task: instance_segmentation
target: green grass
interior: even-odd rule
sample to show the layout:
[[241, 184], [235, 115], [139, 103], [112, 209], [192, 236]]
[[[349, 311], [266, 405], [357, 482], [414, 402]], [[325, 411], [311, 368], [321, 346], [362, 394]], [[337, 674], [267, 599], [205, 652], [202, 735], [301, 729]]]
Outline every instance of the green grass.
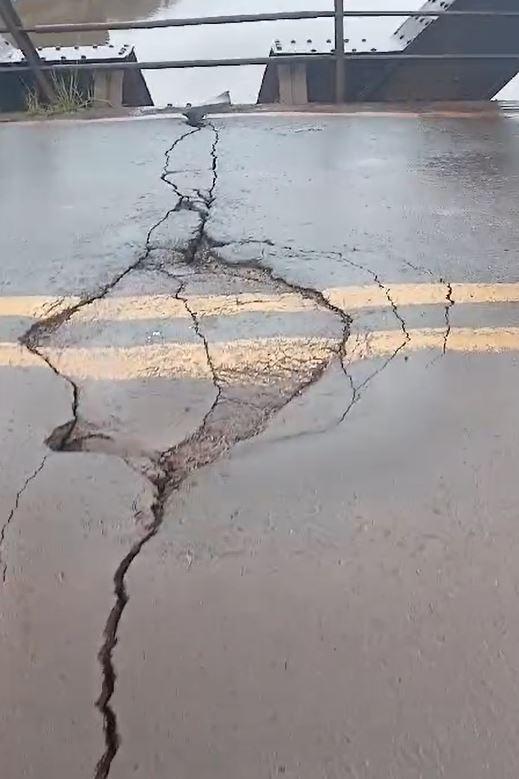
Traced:
[[42, 102], [38, 92], [35, 88], [27, 88], [25, 96], [26, 111], [31, 115], [42, 117], [68, 113], [74, 113], [85, 109], [91, 106], [93, 102], [93, 89], [84, 90], [79, 83], [78, 73], [73, 71], [69, 76], [58, 75], [54, 73], [51, 74], [51, 80], [56, 97], [55, 101], [51, 104]]

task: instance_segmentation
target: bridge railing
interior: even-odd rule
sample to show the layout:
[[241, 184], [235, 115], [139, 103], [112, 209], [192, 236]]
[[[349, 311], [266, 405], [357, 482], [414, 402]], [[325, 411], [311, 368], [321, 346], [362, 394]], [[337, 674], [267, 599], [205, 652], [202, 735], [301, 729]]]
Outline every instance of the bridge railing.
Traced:
[[[44, 94], [49, 100], [53, 100], [53, 87], [46, 71], [75, 71], [93, 67], [87, 62], [47, 63], [41, 60], [31, 38], [33, 34], [83, 33], [96, 31], [141, 30], [217, 25], [230, 25], [271, 21], [302, 20], [327, 18], [334, 19], [335, 35], [335, 47], [333, 52], [303, 55], [293, 54], [283, 55], [283, 61], [297, 63], [321, 61], [336, 61], [335, 96], [338, 104], [344, 101], [344, 64], [346, 60], [366, 60], [375, 58], [392, 61], [433, 60], [519, 60], [518, 53], [464, 53], [460, 52], [429, 54], [346, 52], [344, 45], [344, 20], [350, 18], [384, 18], [388, 17], [437, 18], [444, 16], [470, 18], [519, 18], [519, 11], [493, 10], [394, 10], [378, 11], [366, 10], [344, 11], [344, 0], [334, 0], [334, 11], [291, 11], [251, 14], [240, 14], [151, 20], [23, 25], [10, 0], [0, 0], [0, 16], [4, 21], [5, 27], [0, 27], [0, 34], [10, 34], [25, 56], [26, 63], [10, 65], [10, 70], [27, 71], [27, 66], [31, 69]], [[272, 61], [270, 57], [244, 57], [236, 58], [143, 61], [139, 62], [100, 62], [95, 65], [96, 70], [146, 70], [200, 68], [231, 66], [267, 65]]]

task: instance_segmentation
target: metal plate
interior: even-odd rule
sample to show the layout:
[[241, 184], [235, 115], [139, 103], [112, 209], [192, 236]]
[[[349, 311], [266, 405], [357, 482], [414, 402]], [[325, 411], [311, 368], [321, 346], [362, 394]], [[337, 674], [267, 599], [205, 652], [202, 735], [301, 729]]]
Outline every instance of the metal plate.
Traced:
[[[491, 99], [515, 76], [519, 69], [517, 61], [479, 61], [446, 60], [442, 62], [397, 63], [388, 73], [386, 78], [377, 84], [367, 85], [363, 92], [365, 100], [482, 100]], [[429, 18], [425, 17], [403, 25], [396, 34], [398, 38], [403, 34], [411, 36], [403, 54], [439, 54], [448, 53], [471, 54], [519, 54], [519, 18], [479, 17], [470, 18], [441, 16], [428, 25]], [[489, 10], [489, 0], [442, 0], [442, 4], [449, 3], [450, 10]], [[518, 11], [517, 0], [492, 0], [491, 10]], [[421, 10], [430, 10], [439, 4], [439, 0], [429, 0]]]
[[[425, 101], [488, 100], [495, 96], [519, 71], [518, 60], [432, 60], [386, 61], [373, 52], [373, 61], [349, 60], [345, 63], [346, 73], [346, 100], [359, 102], [396, 101]], [[459, 54], [506, 54], [519, 55], [519, 17], [426, 17], [418, 16], [407, 21], [395, 32], [385, 53], [395, 53], [424, 55]], [[333, 88], [334, 68], [327, 63], [317, 62], [307, 64], [309, 101], [314, 102], [333, 102]], [[471, 0], [428, 0], [420, 10], [449, 9], [463, 11], [477, 10], [518, 11], [518, 0]], [[289, 54], [327, 53], [334, 50], [329, 38], [324, 43], [313, 38], [299, 44], [295, 39], [289, 43], [278, 41], [272, 51], [273, 58]], [[258, 102], [270, 102], [275, 99], [274, 77], [270, 75], [268, 66]], [[368, 40], [360, 38], [364, 48], [349, 41], [346, 45], [346, 52], [371, 52]]]
[[[121, 46], [107, 45], [79, 46], [37, 48], [41, 60], [54, 63], [62, 61], [71, 62], [78, 62], [86, 60], [93, 62], [126, 59], [132, 50], [130, 46], [126, 44]], [[0, 48], [0, 65], [18, 63], [24, 61], [24, 56], [20, 50], [9, 45]]]

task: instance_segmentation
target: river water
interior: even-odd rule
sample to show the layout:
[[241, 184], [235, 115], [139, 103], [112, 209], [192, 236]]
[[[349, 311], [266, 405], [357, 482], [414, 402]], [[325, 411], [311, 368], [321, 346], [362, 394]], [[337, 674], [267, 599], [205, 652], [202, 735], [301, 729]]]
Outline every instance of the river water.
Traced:
[[[107, 43], [134, 45], [139, 61], [251, 56], [267, 56], [274, 40], [325, 38], [333, 35], [333, 21], [328, 19], [235, 25], [226, 27], [215, 26], [153, 30], [122, 31], [44, 36], [35, 36], [36, 45], [102, 44]], [[289, 10], [332, 10], [334, 0], [17, 0], [16, 6], [25, 24], [45, 23], [134, 20], [240, 13], [253, 13]], [[263, 71], [260, 67], [154, 71], [144, 73], [155, 103], [159, 106], [168, 104], [181, 105], [203, 101], [224, 90], [230, 90], [233, 103], [250, 103], [256, 100]], [[391, 34], [404, 19], [346, 19], [347, 35], [352, 39], [366, 38], [372, 47], [384, 48]], [[346, 0], [345, 6], [350, 10], [368, 9], [383, 10], [418, 9], [423, 0]], [[519, 98], [519, 88], [510, 85], [503, 96], [510, 99]]]

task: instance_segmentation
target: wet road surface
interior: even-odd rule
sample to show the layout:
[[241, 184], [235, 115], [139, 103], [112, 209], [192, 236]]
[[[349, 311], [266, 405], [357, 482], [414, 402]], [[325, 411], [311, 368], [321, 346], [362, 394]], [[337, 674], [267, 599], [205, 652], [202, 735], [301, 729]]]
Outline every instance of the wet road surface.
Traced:
[[0, 204], [0, 370], [3, 376], [0, 553], [0, 747], [6, 777], [270, 778], [515, 777], [518, 769], [517, 556], [517, 405], [515, 387], [519, 347], [516, 192], [519, 175], [519, 121], [513, 116], [387, 115], [229, 117], [194, 132], [175, 119], [90, 123], [65, 122], [0, 125], [0, 167], [12, 188]]

